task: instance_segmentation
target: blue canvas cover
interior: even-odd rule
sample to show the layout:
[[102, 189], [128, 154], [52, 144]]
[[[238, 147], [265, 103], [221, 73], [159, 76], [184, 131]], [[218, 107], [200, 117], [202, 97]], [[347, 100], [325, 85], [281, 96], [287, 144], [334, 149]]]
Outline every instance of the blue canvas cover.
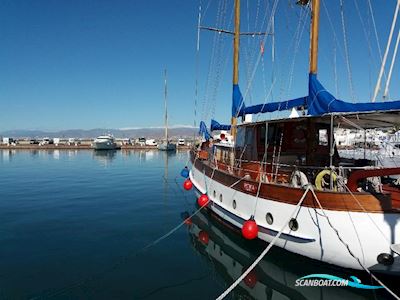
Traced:
[[315, 74], [309, 74], [309, 95], [304, 97], [286, 101], [269, 103], [250, 106], [248, 107], [243, 106], [239, 113], [239, 117], [245, 114], [252, 114], [288, 110], [292, 109], [294, 107], [302, 106], [308, 110], [308, 115], [317, 116], [329, 113], [349, 113], [368, 112], [381, 111], [400, 110], [400, 101], [392, 101], [381, 103], [374, 103], [370, 102], [362, 103], [350, 103], [335, 98], [332, 94], [328, 92], [318, 80]]
[[201, 121], [200, 123], [199, 130], [199, 134], [205, 138], [207, 140], [209, 140], [211, 137], [210, 133], [208, 132], [207, 127], [204, 121]]
[[223, 125], [216, 121], [212, 119], [211, 122], [210, 131], [219, 130], [229, 130], [231, 129], [231, 125]]
[[262, 104], [246, 107], [243, 112], [245, 114], [251, 114], [262, 113], [278, 111], [289, 110], [293, 108], [294, 107], [305, 106], [307, 96], [295, 99], [281, 102], [274, 102], [270, 103]]
[[243, 99], [243, 97], [240, 90], [239, 85], [235, 84], [233, 85], [232, 102], [232, 117], [236, 117], [244, 115], [243, 111], [245, 107]]
[[347, 102], [337, 99], [325, 89], [322, 85], [318, 80], [315, 74], [309, 74], [309, 95], [307, 101], [308, 114], [314, 116], [322, 115], [327, 113], [344, 112], [348, 113], [381, 111], [398, 110], [400, 109], [400, 101], [391, 101], [380, 103], [374, 103], [370, 102], [362, 103], [351, 103]]

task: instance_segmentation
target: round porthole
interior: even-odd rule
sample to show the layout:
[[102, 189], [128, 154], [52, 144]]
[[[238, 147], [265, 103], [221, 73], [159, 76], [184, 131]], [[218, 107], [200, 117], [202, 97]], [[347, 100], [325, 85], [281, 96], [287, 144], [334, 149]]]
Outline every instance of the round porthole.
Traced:
[[233, 200], [232, 205], [235, 210], [236, 208], [237, 204], [236, 206], [236, 200]]
[[267, 213], [266, 216], [266, 222], [270, 225], [274, 224], [273, 223], [273, 217], [271, 213]]
[[292, 218], [289, 223], [289, 228], [293, 231], [299, 230], [298, 229], [299, 226], [297, 220], [293, 218]]
[[214, 189], [213, 193], [213, 197], [216, 198], [216, 191]]
[[223, 200], [223, 197], [221, 193], [219, 197], [220, 202], [224, 201]]

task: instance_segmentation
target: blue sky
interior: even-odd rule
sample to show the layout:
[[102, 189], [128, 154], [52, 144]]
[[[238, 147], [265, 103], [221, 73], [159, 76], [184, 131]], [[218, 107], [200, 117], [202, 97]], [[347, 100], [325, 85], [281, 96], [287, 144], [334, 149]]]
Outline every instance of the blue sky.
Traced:
[[[88, 1], [43, 0], [35, 1], [3, 0], [0, 4], [0, 130], [21, 129], [56, 130], [74, 128], [110, 128], [156, 126], [163, 125], [163, 69], [168, 68], [168, 80], [170, 124], [194, 124], [194, 92], [196, 68], [196, 33], [198, 1], [173, 0], [169, 1], [100, 1]], [[263, 60], [255, 71], [256, 78], [246, 103], [262, 103], [271, 83], [272, 73], [276, 76], [272, 101], [305, 95], [307, 87], [308, 41], [308, 16], [289, 1], [283, 0], [279, 3], [275, 22], [276, 60], [273, 69], [270, 52], [271, 38], [266, 39]], [[229, 36], [216, 38], [214, 33], [202, 31], [199, 61], [199, 86], [198, 119], [214, 117], [223, 122], [229, 121], [231, 84], [231, 40]], [[372, 26], [363, 31], [354, 2], [358, 3], [366, 25], [372, 25], [367, 12], [367, 0], [346, 1], [345, 16], [354, 89], [358, 101], [368, 100], [378, 74], [379, 58]], [[339, 41], [336, 45], [325, 11], [322, 12], [319, 78], [335, 95], [337, 85], [340, 98], [351, 99], [344, 50], [340, 17], [339, 1], [325, 1]], [[204, 26], [222, 25], [231, 29], [231, 1], [221, 0], [203, 1]], [[242, 30], [265, 30], [260, 21], [273, 1], [242, 0]], [[243, 47], [240, 80], [243, 92], [246, 88], [246, 81], [252, 73], [261, 42], [259, 38], [246, 38], [242, 40]], [[395, 4], [395, 0], [383, 0], [378, 7], [374, 2], [374, 12], [381, 46], [384, 51]], [[391, 86], [391, 97], [400, 98], [398, 87], [399, 69], [396, 65]], [[292, 40], [300, 19], [305, 28], [296, 51]], [[220, 46], [214, 57], [220, 62], [209, 69], [212, 50]], [[338, 80], [335, 85], [333, 55], [336, 46], [336, 72]], [[373, 56], [369, 54], [368, 42], [364, 35], [369, 35]], [[296, 58], [292, 75], [291, 68], [294, 56]], [[217, 21], [217, 15], [225, 17]]]

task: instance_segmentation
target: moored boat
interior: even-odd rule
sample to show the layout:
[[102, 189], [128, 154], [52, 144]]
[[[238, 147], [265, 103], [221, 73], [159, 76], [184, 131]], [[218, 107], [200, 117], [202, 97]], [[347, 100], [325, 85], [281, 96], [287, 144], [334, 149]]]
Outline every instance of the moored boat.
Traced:
[[104, 135], [97, 137], [93, 142], [92, 144], [92, 148], [96, 150], [114, 150], [118, 149], [118, 146], [115, 141], [113, 136], [111, 135]]
[[[336, 146], [334, 134], [335, 128], [355, 128], [363, 130], [394, 127], [400, 118], [400, 101], [380, 103], [349, 103], [338, 99], [326, 90], [317, 78], [317, 58], [319, 23], [319, 0], [312, 0], [312, 15], [310, 61], [308, 95], [295, 99], [285, 101], [246, 106], [239, 88], [238, 72], [240, 0], [235, 0], [234, 63], [232, 109], [232, 121], [230, 127], [234, 142], [230, 147], [215, 144], [207, 149], [192, 149], [191, 154], [192, 168], [190, 178], [197, 190], [209, 197], [208, 207], [221, 218], [240, 229], [248, 220], [256, 221], [258, 231], [256, 237], [294, 253], [341, 267], [356, 269], [366, 269], [400, 275], [399, 245], [400, 241], [400, 186], [393, 176], [400, 175], [400, 166], [378, 166], [374, 160], [364, 158], [354, 159], [341, 157]], [[257, 122], [244, 122], [238, 125], [237, 119], [247, 115], [289, 110], [295, 108], [303, 112], [302, 116]], [[211, 137], [202, 122], [200, 129], [207, 141]], [[299, 1], [301, 5], [309, 1]]]
[[164, 141], [157, 145], [158, 150], [165, 151], [175, 151], [176, 149], [176, 144], [170, 142], [168, 135], [168, 120], [167, 101], [167, 72], [165, 69], [164, 76], [165, 74], [164, 85], [164, 94], [165, 114], [164, 118], [165, 124], [164, 123], [165, 128], [165, 132]]

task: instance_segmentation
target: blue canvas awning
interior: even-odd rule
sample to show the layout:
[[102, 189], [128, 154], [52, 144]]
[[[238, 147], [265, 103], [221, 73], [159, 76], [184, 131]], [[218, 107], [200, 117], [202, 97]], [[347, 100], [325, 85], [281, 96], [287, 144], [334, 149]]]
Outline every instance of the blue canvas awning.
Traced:
[[223, 125], [216, 121], [212, 119], [211, 122], [210, 131], [219, 130], [229, 130], [231, 129], [231, 125]]
[[199, 127], [199, 134], [205, 138], [207, 140], [209, 140], [211, 137], [210, 133], [209, 133], [206, 125], [205, 122], [201, 121]]
[[301, 106], [307, 109], [308, 115], [317, 116], [329, 113], [347, 113], [370, 112], [400, 110], [400, 101], [390, 101], [382, 103], [374, 103], [370, 102], [362, 103], [350, 103], [337, 99], [324, 88], [317, 78], [315, 74], [309, 74], [309, 95], [304, 97], [286, 101], [262, 104], [246, 107], [243, 105], [239, 112], [239, 116], [242, 116], [246, 114], [251, 114], [262, 113], [286, 110]]

